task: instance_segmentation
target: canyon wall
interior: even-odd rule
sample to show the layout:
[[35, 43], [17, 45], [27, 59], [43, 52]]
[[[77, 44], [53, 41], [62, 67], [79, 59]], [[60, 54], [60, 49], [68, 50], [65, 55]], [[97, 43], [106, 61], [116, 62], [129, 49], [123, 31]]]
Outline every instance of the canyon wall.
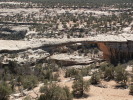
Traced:
[[128, 41], [126, 42], [105, 42], [97, 43], [99, 47], [103, 52], [103, 58], [106, 60], [110, 61], [110, 62], [115, 64], [119, 63], [123, 63], [128, 61], [129, 60], [133, 59], [133, 42], [132, 41]]
[[26, 51], [30, 49], [36, 50], [40, 48], [41, 48], [45, 51], [50, 52], [48, 53], [52, 54], [52, 51], [56, 49], [54, 48], [57, 48], [69, 45], [75, 44], [79, 44], [83, 45], [84, 43], [93, 44], [98, 44], [99, 48], [103, 51], [103, 58], [106, 60], [111, 61], [109, 62], [118, 64], [117, 63], [121, 62], [123, 63], [128, 61], [129, 60], [133, 59], [133, 34], [121, 34], [117, 35], [100, 35], [92, 37], [84, 38], [74, 38], [66, 39], [68, 38], [58, 39], [45, 39], [47, 38], [40, 39], [22, 40], [0, 40], [0, 53], [11, 53], [22, 52]]

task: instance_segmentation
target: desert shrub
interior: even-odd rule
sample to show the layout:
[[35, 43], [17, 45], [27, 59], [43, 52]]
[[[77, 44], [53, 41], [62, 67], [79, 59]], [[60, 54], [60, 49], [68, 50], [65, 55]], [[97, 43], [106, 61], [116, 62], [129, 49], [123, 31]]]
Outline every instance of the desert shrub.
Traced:
[[94, 48], [94, 54], [97, 54], [99, 52], [98, 48]]
[[82, 76], [86, 76], [89, 75], [91, 68], [89, 67], [85, 68], [82, 68], [80, 72]]
[[63, 88], [66, 93], [67, 99], [68, 100], [72, 100], [73, 98], [73, 97], [68, 87], [65, 87]]
[[60, 74], [56, 73], [54, 74], [53, 75], [53, 79], [51, 80], [55, 81], [59, 81], [58, 77], [59, 79], [59, 75]]
[[0, 83], [0, 100], [8, 100], [8, 96], [10, 95], [12, 91], [10, 86], [8, 84], [4, 83]]
[[53, 64], [48, 64], [44, 67], [41, 66], [43, 65], [36, 65], [34, 73], [38, 78], [40, 82], [41, 80], [43, 82], [45, 80], [54, 81], [58, 81], [58, 77], [59, 77], [58, 73], [54, 74], [52, 74], [58, 71], [58, 68], [54, 66], [54, 62]]
[[18, 75], [28, 75], [32, 73], [31, 68], [30, 70], [30, 65], [28, 63], [24, 65], [21, 65], [19, 64], [15, 61], [9, 61], [8, 67], [7, 65], [4, 69], [6, 73], [7, 72], [11, 74]]
[[100, 76], [98, 72], [94, 72], [91, 77], [90, 82], [91, 84], [95, 84], [94, 85], [99, 83], [100, 81]]
[[24, 89], [31, 89], [37, 86], [38, 82], [38, 80], [36, 76], [32, 75], [28, 75], [28, 76], [23, 77], [22, 82], [22, 86], [23, 84]]
[[108, 67], [111, 65], [107, 63], [104, 63], [100, 65], [100, 70], [104, 72], [107, 66]]
[[108, 80], [114, 79], [114, 66], [108, 66], [110, 67], [106, 67], [104, 73], [103, 71], [104, 75], [104, 79], [110, 81]]
[[67, 78], [68, 77], [73, 77], [79, 74], [79, 71], [77, 69], [71, 68], [73, 69], [67, 69], [65, 73], [65, 77]]
[[73, 90], [72, 92], [74, 97], [79, 98], [83, 96], [85, 92], [87, 92], [89, 89], [90, 84], [89, 81], [84, 81], [82, 76], [80, 75], [76, 76], [76, 77], [74, 81], [72, 86]]
[[63, 88], [55, 84], [49, 83], [51, 84], [46, 85], [42, 87], [41, 86], [40, 92], [43, 93], [39, 98], [38, 100], [72, 100], [72, 95], [69, 90], [68, 87], [63, 87]]
[[48, 70], [44, 70], [43, 73], [44, 79], [52, 80], [53, 78], [52, 70], [50, 69], [46, 69]]
[[128, 81], [127, 72], [126, 73], [125, 68], [122, 66], [120, 65], [116, 67], [115, 70], [115, 80], [119, 83], [126, 85], [127, 79]]
[[129, 94], [133, 95], [133, 85], [131, 85], [129, 89], [130, 89], [129, 92]]

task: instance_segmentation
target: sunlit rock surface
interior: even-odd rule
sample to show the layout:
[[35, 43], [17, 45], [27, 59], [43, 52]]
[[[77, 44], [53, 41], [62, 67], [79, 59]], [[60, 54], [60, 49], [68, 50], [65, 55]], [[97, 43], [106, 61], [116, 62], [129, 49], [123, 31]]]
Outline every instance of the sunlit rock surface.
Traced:
[[68, 38], [58, 39], [49, 39], [44, 38], [40, 39], [22, 40], [0, 40], [0, 49], [1, 53], [3, 50], [4, 52], [9, 51], [19, 51], [23, 50], [32, 49], [43, 47], [43, 48], [50, 47], [57, 47], [71, 44], [78, 43], [97, 43], [99, 47], [103, 52], [103, 58], [112, 62], [123, 62], [133, 58], [133, 34], [120, 34], [118, 35], [98, 35], [93, 37], [83, 38], [74, 38], [66, 39]]

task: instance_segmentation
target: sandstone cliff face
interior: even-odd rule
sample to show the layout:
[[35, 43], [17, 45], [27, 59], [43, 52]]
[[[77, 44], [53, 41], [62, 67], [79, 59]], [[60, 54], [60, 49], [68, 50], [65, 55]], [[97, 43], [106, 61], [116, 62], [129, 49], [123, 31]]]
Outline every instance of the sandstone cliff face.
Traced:
[[128, 41], [126, 42], [110, 42], [98, 43], [99, 48], [103, 51], [103, 58], [109, 61], [110, 61], [110, 62], [115, 64], [120, 62], [123, 63], [128, 61], [129, 60], [133, 59], [133, 42], [132, 41]]
[[112, 63], [126, 62], [127, 61], [131, 59], [133, 59], [133, 34], [122, 34], [118, 35], [99, 35], [94, 37], [80, 38], [74, 38], [66, 39], [68, 38], [58, 39], [52, 39], [44, 38], [40, 39], [22, 40], [0, 40], [0, 53], [15, 53], [22, 52], [26, 51], [30, 49], [36, 50], [41, 48], [42, 49], [45, 51], [50, 53], [51, 56], [55, 51], [65, 53], [69, 50], [66, 48], [69, 44], [69, 46], [73, 44], [78, 44], [82, 45], [87, 43], [90, 44], [98, 44], [99, 48], [103, 51], [103, 58], [110, 61]]

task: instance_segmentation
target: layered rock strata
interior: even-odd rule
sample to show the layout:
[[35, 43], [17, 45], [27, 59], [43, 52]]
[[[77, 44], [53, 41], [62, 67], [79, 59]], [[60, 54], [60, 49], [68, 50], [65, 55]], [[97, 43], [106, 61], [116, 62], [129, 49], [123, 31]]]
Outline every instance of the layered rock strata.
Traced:
[[94, 37], [84, 38], [80, 38], [62, 39], [44, 39], [46, 38], [33, 40], [26, 41], [18, 40], [20, 41], [14, 40], [15, 41], [9, 40], [0, 40], [0, 51], [4, 51], [4, 53], [7, 52], [12, 51], [12, 52], [16, 51], [18, 52], [23, 50], [24, 51], [28, 50], [29, 49], [45, 48], [44, 49], [50, 48], [52, 47], [53, 49], [59, 47], [76, 43], [97, 43], [99, 47], [103, 52], [103, 58], [112, 62], [112, 63], [125, 62], [133, 58], [133, 34], [122, 34], [118, 35], [99, 35]]

